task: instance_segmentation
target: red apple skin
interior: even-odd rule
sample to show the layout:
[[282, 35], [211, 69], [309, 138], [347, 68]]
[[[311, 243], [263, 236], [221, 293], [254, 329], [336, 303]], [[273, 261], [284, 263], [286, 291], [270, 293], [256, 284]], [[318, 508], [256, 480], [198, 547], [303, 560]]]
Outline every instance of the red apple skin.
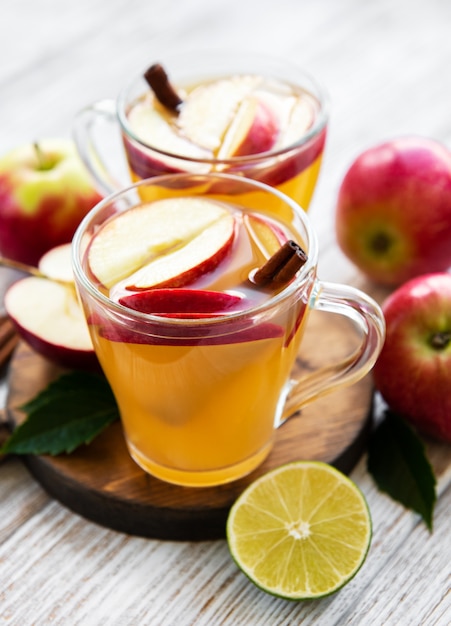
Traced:
[[388, 405], [392, 410], [410, 422], [421, 432], [443, 441], [451, 443], [451, 273], [434, 273], [414, 278], [402, 285], [389, 296], [382, 307], [386, 321], [386, 338], [384, 346], [373, 370], [375, 384]]
[[151, 289], [120, 298], [119, 303], [130, 308], [144, 313], [169, 316], [186, 317], [205, 317], [244, 309], [243, 303], [250, 305], [249, 301], [239, 296], [223, 292], [195, 289], [167, 289]]
[[74, 144], [68, 140], [51, 139], [38, 142], [45, 159], [56, 161], [55, 167], [40, 169], [39, 160], [31, 144], [19, 147], [6, 155], [0, 160], [0, 249], [3, 255], [12, 259], [35, 266], [43, 254], [48, 250], [58, 245], [70, 242], [77, 227], [88, 211], [101, 200], [76, 152]]
[[421, 274], [446, 271], [451, 265], [451, 154], [443, 145], [433, 140], [414, 136], [397, 139], [377, 145], [365, 151], [352, 163], [343, 180], [339, 190], [336, 208], [336, 231], [338, 243], [345, 254], [356, 266], [372, 280], [383, 285], [395, 287], [412, 278]]
[[[45, 324], [50, 328], [57, 315], [64, 316], [64, 310], [57, 303], [59, 299], [55, 292], [60, 293], [69, 288], [46, 279], [32, 277], [28, 277], [17, 281], [10, 286], [6, 292], [4, 300], [5, 309], [21, 338], [39, 354], [55, 364], [66, 369], [79, 369], [91, 371], [100, 371], [100, 365], [92, 345], [82, 339], [79, 346], [71, 345], [63, 333], [57, 339], [54, 334], [50, 340], [46, 332]], [[44, 287], [50, 282], [53, 290], [49, 293]], [[46, 306], [44, 311], [42, 303]], [[23, 315], [26, 310], [27, 314]]]
[[51, 343], [40, 337], [31, 331], [25, 328], [18, 322], [14, 318], [10, 317], [20, 336], [35, 352], [39, 354], [56, 365], [65, 369], [98, 372], [102, 370], [94, 350], [89, 350], [74, 349], [62, 344], [57, 344]]
[[173, 274], [165, 280], [158, 282], [153, 282], [153, 279], [147, 282], [145, 286], [133, 284], [137, 274], [133, 275], [126, 280], [127, 284], [126, 288], [131, 291], [143, 291], [152, 288], [179, 288], [191, 284], [204, 275], [214, 271], [217, 267], [231, 252], [235, 236], [235, 230], [231, 228], [229, 236], [215, 252], [206, 258], [202, 258], [193, 265], [189, 266], [186, 270]]
[[[250, 159], [235, 164], [231, 158], [230, 165], [225, 165], [223, 171], [232, 174], [242, 174], [249, 178], [263, 182], [271, 186], [279, 186], [298, 175], [314, 163], [323, 153], [326, 140], [326, 128], [320, 134], [302, 146], [294, 149], [279, 157], [273, 157], [254, 155], [256, 159]], [[170, 164], [164, 163], [164, 155], [134, 144], [124, 136], [124, 143], [130, 168], [135, 178], [140, 179], [150, 178], [171, 173], [183, 173], [195, 171], [200, 174], [209, 172], [212, 167], [208, 161], [198, 163], [189, 167], [189, 159], [172, 159]], [[217, 193], [235, 193], [229, 181], [214, 184], [210, 191]], [[185, 182], [181, 181], [180, 185], [192, 186], [192, 181]], [[268, 160], [268, 166], [261, 166]], [[237, 188], [236, 193], [241, 191]]]
[[[150, 329], [148, 324], [143, 330], [146, 334], [142, 334], [138, 331], [124, 329], [108, 324], [101, 327], [99, 332], [102, 337], [111, 341], [126, 343], [175, 346], [221, 345], [256, 341], [281, 337], [285, 334], [283, 327], [272, 323], [262, 323], [253, 327], [244, 327], [237, 321], [234, 333], [230, 333], [230, 325], [223, 327], [227, 334], [219, 335], [205, 336], [205, 328], [201, 325], [196, 334], [196, 329], [190, 330], [188, 337], [186, 329], [175, 327], [172, 330], [173, 335], [165, 337], [157, 336], [162, 327], [156, 327], [156, 335], [150, 335]], [[216, 330], [220, 332], [220, 325]]]

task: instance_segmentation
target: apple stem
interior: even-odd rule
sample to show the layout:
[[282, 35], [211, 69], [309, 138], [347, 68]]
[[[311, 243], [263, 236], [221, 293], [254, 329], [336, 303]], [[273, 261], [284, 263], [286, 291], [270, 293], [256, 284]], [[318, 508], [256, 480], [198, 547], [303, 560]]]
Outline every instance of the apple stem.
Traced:
[[33, 145], [38, 163], [38, 169], [42, 171], [51, 169], [52, 165], [51, 161], [46, 156], [42, 150], [38, 142], [34, 142]]
[[274, 255], [273, 254], [261, 268], [257, 270], [249, 280], [258, 286], [269, 286], [275, 288], [280, 287], [287, 283], [294, 277], [296, 273], [306, 262], [308, 258], [301, 246], [292, 240], [288, 240]]
[[145, 73], [144, 77], [154, 93], [159, 102], [165, 107], [176, 113], [178, 113], [180, 106], [182, 105], [183, 101], [169, 81], [168, 77], [164, 69], [160, 64], [156, 63], [149, 67]]

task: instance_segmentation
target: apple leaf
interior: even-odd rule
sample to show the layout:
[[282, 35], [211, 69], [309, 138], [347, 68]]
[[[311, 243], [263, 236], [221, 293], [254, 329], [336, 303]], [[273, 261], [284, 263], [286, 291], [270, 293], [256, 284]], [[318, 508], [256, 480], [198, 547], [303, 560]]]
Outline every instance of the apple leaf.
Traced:
[[104, 376], [78, 371], [65, 374], [56, 380], [29, 402], [20, 407], [26, 414], [26, 420], [18, 426], [2, 447], [0, 453], [27, 454], [47, 454], [54, 455], [71, 452], [84, 443], [89, 443], [105, 428], [119, 417], [117, 405], [109, 385]]
[[424, 444], [413, 429], [406, 421], [390, 410], [386, 410], [382, 421], [377, 427], [370, 440], [368, 451], [368, 470], [373, 477], [380, 490], [385, 492], [395, 500], [417, 513], [422, 517], [428, 528], [432, 532], [434, 507], [436, 500], [436, 481], [434, 473], [426, 454]]

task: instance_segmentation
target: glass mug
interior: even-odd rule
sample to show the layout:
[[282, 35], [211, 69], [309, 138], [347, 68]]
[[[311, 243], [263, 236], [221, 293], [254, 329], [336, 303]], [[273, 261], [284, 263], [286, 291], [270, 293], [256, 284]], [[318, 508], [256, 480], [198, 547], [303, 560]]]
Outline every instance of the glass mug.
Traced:
[[[145, 471], [167, 482], [188, 486], [211, 486], [235, 480], [253, 471], [269, 454], [277, 428], [307, 403], [336, 389], [356, 382], [370, 370], [380, 351], [384, 337], [384, 319], [380, 308], [369, 296], [350, 286], [324, 282], [317, 279], [318, 243], [307, 214], [292, 200], [271, 187], [245, 178], [222, 174], [193, 175], [179, 174], [144, 180], [106, 198], [91, 211], [78, 228], [73, 241], [73, 265], [76, 284], [89, 326], [95, 350], [118, 403], [126, 441], [131, 456]], [[256, 219], [276, 225], [276, 229], [289, 231], [307, 254], [307, 260], [288, 284], [275, 292], [267, 292], [256, 304], [235, 312], [184, 319], [134, 310], [109, 297], [109, 292], [96, 284], [88, 264], [89, 250], [104, 225], [125, 213], [148, 202], [159, 201], [163, 193], [167, 199], [185, 197], [204, 199], [229, 207], [247, 221]], [[346, 316], [359, 331], [359, 347], [341, 361], [295, 379], [290, 375], [298, 353], [302, 354], [301, 342], [309, 312], [313, 309]], [[327, 350], [327, 336], [322, 349]], [[226, 194], [229, 186], [234, 194]]]
[[[186, 149], [185, 141], [167, 140], [167, 127], [162, 130], [153, 126], [142, 132], [131, 123], [131, 113], [143, 95], [151, 92], [143, 75], [137, 77], [119, 93], [117, 100], [102, 100], [91, 105], [79, 112], [74, 121], [74, 138], [81, 157], [102, 193], [107, 195], [131, 183], [123, 180], [123, 172], [113, 174], [117, 166], [110, 155], [123, 150], [111, 146], [112, 125], [120, 130], [131, 182], [169, 173], [200, 173], [219, 172], [240, 175], [269, 184], [291, 197], [306, 211], [309, 206], [318, 178], [326, 136], [328, 117], [328, 101], [323, 87], [300, 68], [278, 60], [246, 54], [192, 52], [173, 57], [169, 55], [163, 60], [170, 80], [177, 88], [202, 84], [219, 77], [244, 76], [262, 77], [271, 82], [264, 96], [278, 116], [276, 122], [286, 130], [280, 132], [283, 139], [271, 148], [255, 154], [227, 156], [216, 151]], [[201, 117], [216, 118], [218, 106], [214, 103]], [[275, 79], [279, 81], [275, 90], [277, 97], [283, 92], [283, 99], [275, 105], [274, 94], [270, 92]], [[293, 86], [294, 92], [285, 94], [283, 89]], [[280, 104], [290, 98], [290, 107]], [[302, 95], [298, 101], [292, 94]], [[236, 111], [240, 110], [237, 96]]]

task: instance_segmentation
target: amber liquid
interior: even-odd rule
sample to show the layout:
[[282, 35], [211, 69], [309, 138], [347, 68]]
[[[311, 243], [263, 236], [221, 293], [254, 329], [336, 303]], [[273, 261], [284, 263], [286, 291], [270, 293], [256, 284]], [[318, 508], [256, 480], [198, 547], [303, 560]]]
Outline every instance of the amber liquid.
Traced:
[[[114, 340], [105, 337], [100, 323], [90, 327], [96, 352], [117, 399], [128, 447], [133, 458], [144, 470], [165, 481], [188, 486], [207, 486], [232, 481], [252, 471], [262, 462], [271, 449], [274, 427], [281, 413], [290, 373], [297, 355], [305, 321], [306, 302], [299, 299], [295, 305], [278, 307], [269, 320], [255, 322], [253, 336], [244, 335], [239, 340], [233, 331], [217, 340], [200, 343], [148, 339], [149, 343]], [[271, 255], [271, 237], [265, 238], [265, 230], [249, 228], [249, 219], [241, 213], [239, 230], [232, 255], [211, 274], [189, 287], [207, 289], [232, 289], [235, 293], [243, 289], [254, 305], [268, 297], [267, 293], [246, 286], [246, 278], [250, 270]], [[290, 236], [285, 224], [279, 223], [276, 228]], [[278, 331], [267, 333], [267, 327]]]

